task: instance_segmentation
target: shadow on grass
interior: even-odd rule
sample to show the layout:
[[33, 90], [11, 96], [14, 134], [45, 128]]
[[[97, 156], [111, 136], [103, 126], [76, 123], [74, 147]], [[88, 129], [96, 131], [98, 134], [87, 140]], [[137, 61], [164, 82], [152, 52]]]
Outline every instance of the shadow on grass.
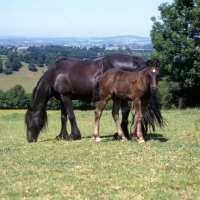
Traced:
[[[161, 142], [166, 142], [169, 140], [162, 135], [163, 134], [153, 133], [148, 133], [145, 137], [145, 141], [153, 140], [157, 140]], [[117, 139], [117, 135], [116, 133], [111, 135], [99, 136], [102, 138], [110, 138], [112, 139], [106, 141], [116, 141]], [[42, 142], [55, 141], [59, 141], [54, 138], [52, 139], [48, 138], [50, 139], [41, 140], [37, 142]], [[87, 139], [92, 138], [92, 135], [88, 136], [82, 137], [82, 139]], [[68, 139], [67, 141], [69, 141]]]
[[50, 138], [48, 139], [36, 141], [39, 142], [45, 142], [52, 141], [56, 141], [55, 138]]
[[153, 133], [148, 133], [145, 138], [146, 141], [153, 140], [159, 140], [161, 142], [166, 142], [169, 140], [162, 135], [163, 134]]
[[[169, 140], [162, 135], [163, 134], [153, 133], [148, 133], [145, 137], [145, 141], [153, 140], [157, 140], [161, 142], [166, 142]], [[100, 136], [100, 138], [110, 138], [112, 139], [106, 141], [113, 141], [117, 140], [117, 133], [115, 133], [115, 134], [103, 136]], [[81, 137], [84, 138], [92, 138], [92, 136], [87, 136], [85, 137]]]

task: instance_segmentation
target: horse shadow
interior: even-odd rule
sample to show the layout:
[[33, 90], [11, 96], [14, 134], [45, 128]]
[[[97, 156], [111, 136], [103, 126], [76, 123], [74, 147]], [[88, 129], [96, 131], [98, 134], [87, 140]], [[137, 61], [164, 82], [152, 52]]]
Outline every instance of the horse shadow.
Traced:
[[166, 142], [169, 140], [161, 134], [157, 133], [149, 133], [145, 136], [145, 140], [148, 141], [153, 140], [157, 140], [161, 142]]
[[[145, 141], [156, 140], [160, 141], [161, 142], [166, 142], [169, 140], [162, 135], [163, 134], [155, 133], [148, 133], [145, 137]], [[116, 133], [112, 135], [108, 135], [100, 136], [100, 138], [104, 138], [109, 140], [104, 140], [107, 141], [116, 141], [117, 139], [117, 133]], [[92, 138], [92, 136], [87, 136], [85, 137], [81, 137], [84, 138]], [[112, 139], [109, 139], [110, 137]]]
[[[145, 141], [156, 140], [160, 141], [161, 142], [166, 142], [169, 140], [162, 135], [163, 134], [155, 133], [148, 133], [145, 137]], [[111, 135], [104, 135], [99, 137], [107, 139], [106, 141], [116, 141], [117, 139], [117, 135], [116, 133]], [[51, 139], [47, 139], [38, 141], [39, 142], [57, 141], [54, 137], [53, 140], [51, 137]], [[82, 137], [82, 139], [88, 139], [92, 138], [92, 135], [88, 136]], [[112, 139], [109, 139], [110, 138]]]

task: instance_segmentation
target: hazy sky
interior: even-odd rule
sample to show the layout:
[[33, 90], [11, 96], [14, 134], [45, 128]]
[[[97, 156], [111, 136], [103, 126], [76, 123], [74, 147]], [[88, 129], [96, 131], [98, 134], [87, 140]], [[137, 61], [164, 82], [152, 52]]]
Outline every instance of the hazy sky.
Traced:
[[78, 37], [89, 37], [94, 36], [98, 37], [105, 36], [132, 35], [148, 37], [150, 36], [150, 32], [153, 24], [151, 20], [152, 16], [158, 17], [160, 14], [158, 10], [158, 6], [163, 3], [168, 2], [171, 4], [174, 0], [0, 0], [0, 36], [55, 36]]

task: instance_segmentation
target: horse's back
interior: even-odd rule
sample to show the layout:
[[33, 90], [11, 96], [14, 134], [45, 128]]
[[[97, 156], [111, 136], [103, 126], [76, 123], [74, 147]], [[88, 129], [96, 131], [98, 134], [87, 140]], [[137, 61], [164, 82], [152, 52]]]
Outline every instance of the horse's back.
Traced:
[[95, 78], [95, 76], [100, 75], [101, 61], [101, 57], [97, 58], [88, 60], [83, 60], [69, 59], [63, 58], [57, 61], [54, 66], [52, 70], [52, 77], [54, 77], [54, 88], [58, 93], [65, 94], [70, 94], [72, 99], [84, 99], [88, 100], [89, 98], [91, 101], [92, 94]]
[[107, 55], [102, 59], [102, 63], [104, 72], [108, 70], [113, 68], [125, 71], [138, 71], [146, 67], [146, 62], [141, 58], [136, 56], [132, 56], [124, 54], [118, 53], [115, 53]]

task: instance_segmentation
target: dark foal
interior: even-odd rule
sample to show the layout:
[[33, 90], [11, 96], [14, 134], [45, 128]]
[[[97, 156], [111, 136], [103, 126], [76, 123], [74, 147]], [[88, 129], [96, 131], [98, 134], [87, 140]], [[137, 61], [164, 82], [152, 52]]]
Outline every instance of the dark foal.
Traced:
[[152, 95], [156, 95], [155, 94], [157, 90], [158, 79], [157, 79], [159, 72], [159, 65], [160, 65], [159, 61], [155, 61], [149, 60], [147, 63], [147, 67], [140, 71], [134, 72], [130, 72], [113, 69], [108, 70], [104, 74], [100, 76], [100, 79], [94, 91], [93, 101], [94, 101], [100, 98], [100, 101], [98, 105], [95, 110], [95, 122], [94, 131], [93, 135], [97, 142], [101, 141], [99, 131], [100, 118], [104, 108], [108, 100], [112, 99], [114, 103], [114, 106], [112, 111], [112, 115], [117, 128], [118, 136], [118, 140], [127, 140], [119, 122], [119, 110], [121, 103], [121, 101], [125, 100], [133, 102], [136, 119], [131, 129], [130, 137], [131, 135], [131, 140], [138, 140], [138, 142], [145, 142], [142, 131], [141, 123], [143, 118], [142, 111], [148, 104]]

